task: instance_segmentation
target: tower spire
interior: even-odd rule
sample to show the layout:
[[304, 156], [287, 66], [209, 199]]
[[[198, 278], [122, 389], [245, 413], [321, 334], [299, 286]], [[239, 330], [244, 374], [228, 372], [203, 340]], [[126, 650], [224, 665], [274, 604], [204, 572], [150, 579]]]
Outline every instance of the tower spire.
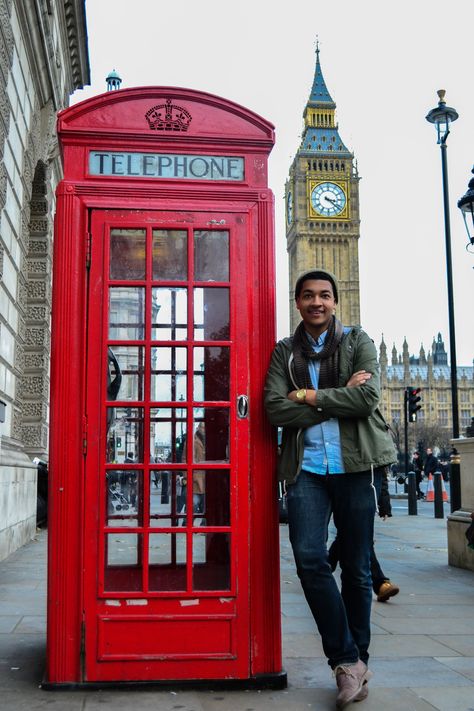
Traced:
[[336, 105], [329, 92], [321, 69], [319, 41], [317, 38], [315, 52], [316, 58], [313, 82], [309, 98], [303, 113], [304, 127], [300, 149], [320, 154], [336, 153], [339, 158], [352, 158], [352, 155], [344, 144], [339, 134], [335, 116]]
[[321, 70], [320, 57], [319, 41], [317, 38], [316, 45], [316, 59], [315, 70], [312, 87], [308, 104], [320, 108], [328, 108], [335, 109], [336, 105], [330, 95], [328, 90]]

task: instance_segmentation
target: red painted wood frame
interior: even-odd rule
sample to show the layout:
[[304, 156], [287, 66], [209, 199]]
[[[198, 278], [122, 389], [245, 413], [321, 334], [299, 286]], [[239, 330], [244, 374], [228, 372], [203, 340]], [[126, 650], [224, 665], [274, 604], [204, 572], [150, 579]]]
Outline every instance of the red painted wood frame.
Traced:
[[[282, 686], [286, 677], [281, 666], [278, 523], [275, 478], [275, 439], [261, 406], [263, 383], [275, 337], [273, 197], [267, 186], [267, 160], [274, 141], [273, 127], [262, 118], [227, 100], [195, 91], [165, 87], [148, 87], [110, 92], [77, 105], [59, 114], [58, 131], [66, 174], [57, 191], [57, 211], [55, 224], [51, 404], [48, 604], [48, 656], [45, 686], [78, 685], [104, 681], [235, 680]], [[107, 504], [122, 491], [108, 486], [109, 473], [123, 470], [141, 478], [142, 511], [130, 530], [144, 542], [134, 561], [149, 554], [151, 534], [177, 536], [171, 518], [159, 530], [150, 525], [151, 471], [177, 472], [186, 469], [189, 475], [197, 468], [188, 449], [187, 462], [154, 463], [143, 455], [125, 467], [106, 454], [106, 345], [121, 345], [107, 334], [107, 255], [111, 227], [145, 230], [149, 261], [153, 227], [187, 230], [190, 264], [194, 230], [229, 229], [231, 281], [208, 286], [230, 288], [230, 335], [217, 345], [234, 348], [230, 366], [231, 380], [228, 400], [202, 403], [192, 392], [192, 378], [188, 378], [185, 399], [178, 404], [188, 412], [190, 424], [207, 408], [227, 407], [230, 413], [229, 464], [205, 463], [206, 471], [230, 471], [231, 506], [228, 526], [204, 520], [204, 535], [228, 535], [230, 542], [229, 582], [206, 591], [201, 582], [193, 586], [193, 540], [198, 536], [196, 519], [189, 516], [185, 524], [186, 580], [184, 591], [150, 590], [151, 569], [142, 564], [139, 589], [110, 590], [103, 586], [108, 551], [103, 538], [125, 531], [107, 519]], [[89, 151], [183, 156], [229, 156], [242, 158], [243, 174], [239, 180], [171, 176], [91, 175]], [[151, 402], [147, 393], [142, 402], [117, 400], [115, 409], [160, 406], [173, 410], [175, 402]], [[144, 118], [162, 105], [171, 119], [181, 112], [178, 122], [148, 124]], [[131, 625], [133, 642], [116, 652], [127, 636], [121, 631], [108, 637], [104, 629], [119, 629], [120, 624]], [[237, 394], [248, 394], [249, 418], [236, 417]], [[188, 289], [188, 305], [192, 305], [193, 289], [207, 286], [191, 276], [177, 285]], [[183, 627], [190, 638], [192, 629], [199, 630], [187, 647], [174, 643]], [[148, 352], [162, 342], [146, 335], [141, 346]], [[189, 323], [184, 347], [191, 353], [196, 346]], [[172, 284], [152, 281], [149, 270], [143, 283], [145, 289]], [[158, 635], [169, 639], [164, 648], [149, 641]], [[144, 383], [148, 393], [152, 370], [149, 366]], [[192, 493], [188, 486], [187, 509], [191, 515]], [[166, 618], [169, 632], [159, 625]], [[184, 121], [186, 132], [175, 128]], [[108, 287], [122, 284], [109, 280]]]

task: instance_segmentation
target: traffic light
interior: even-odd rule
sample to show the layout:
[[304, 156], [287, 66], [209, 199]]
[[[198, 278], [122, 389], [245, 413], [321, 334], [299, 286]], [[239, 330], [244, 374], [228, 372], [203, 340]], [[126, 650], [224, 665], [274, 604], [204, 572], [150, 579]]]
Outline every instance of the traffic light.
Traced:
[[408, 422], [417, 422], [417, 412], [421, 409], [422, 405], [419, 403], [421, 399], [420, 393], [422, 388], [410, 386], [406, 388], [406, 392], [408, 415]]

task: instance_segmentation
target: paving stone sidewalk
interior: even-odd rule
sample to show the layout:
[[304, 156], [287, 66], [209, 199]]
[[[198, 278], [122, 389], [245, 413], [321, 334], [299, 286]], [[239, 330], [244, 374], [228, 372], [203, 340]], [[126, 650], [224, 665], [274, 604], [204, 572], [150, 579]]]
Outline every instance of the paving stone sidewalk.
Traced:
[[[433, 519], [433, 504], [420, 502], [417, 517], [407, 515], [407, 501], [395, 498], [392, 502], [394, 517], [385, 522], [378, 520], [376, 526], [376, 550], [385, 572], [401, 587], [400, 594], [385, 604], [373, 601], [373, 631], [370, 666], [374, 672], [368, 700], [353, 707], [357, 711], [474, 711], [474, 573], [447, 566], [446, 519]], [[281, 526], [282, 615], [284, 667], [288, 674], [289, 687], [283, 691], [195, 691], [191, 690], [157, 691], [127, 691], [123, 690], [60, 692], [45, 691], [40, 688], [45, 662], [46, 533], [40, 531], [34, 540], [0, 564], [0, 710], [5, 711], [34, 711], [54, 708], [63, 711], [127, 710], [194, 711], [322, 711], [334, 709], [335, 686], [296, 576], [286, 526]]]

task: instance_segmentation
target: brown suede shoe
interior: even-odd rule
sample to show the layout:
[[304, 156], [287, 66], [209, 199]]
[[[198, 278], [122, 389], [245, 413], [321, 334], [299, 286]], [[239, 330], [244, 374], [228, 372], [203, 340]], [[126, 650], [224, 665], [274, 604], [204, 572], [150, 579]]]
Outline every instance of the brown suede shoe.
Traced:
[[377, 596], [377, 601], [382, 602], [386, 602], [389, 598], [394, 596], [399, 593], [399, 587], [393, 584], [388, 580], [381, 585], [378, 591]]
[[374, 675], [368, 669], [365, 663], [360, 660], [357, 663], [349, 665], [339, 665], [333, 670], [339, 692], [336, 699], [336, 709], [343, 709], [350, 703], [364, 700], [368, 694], [368, 681]]

